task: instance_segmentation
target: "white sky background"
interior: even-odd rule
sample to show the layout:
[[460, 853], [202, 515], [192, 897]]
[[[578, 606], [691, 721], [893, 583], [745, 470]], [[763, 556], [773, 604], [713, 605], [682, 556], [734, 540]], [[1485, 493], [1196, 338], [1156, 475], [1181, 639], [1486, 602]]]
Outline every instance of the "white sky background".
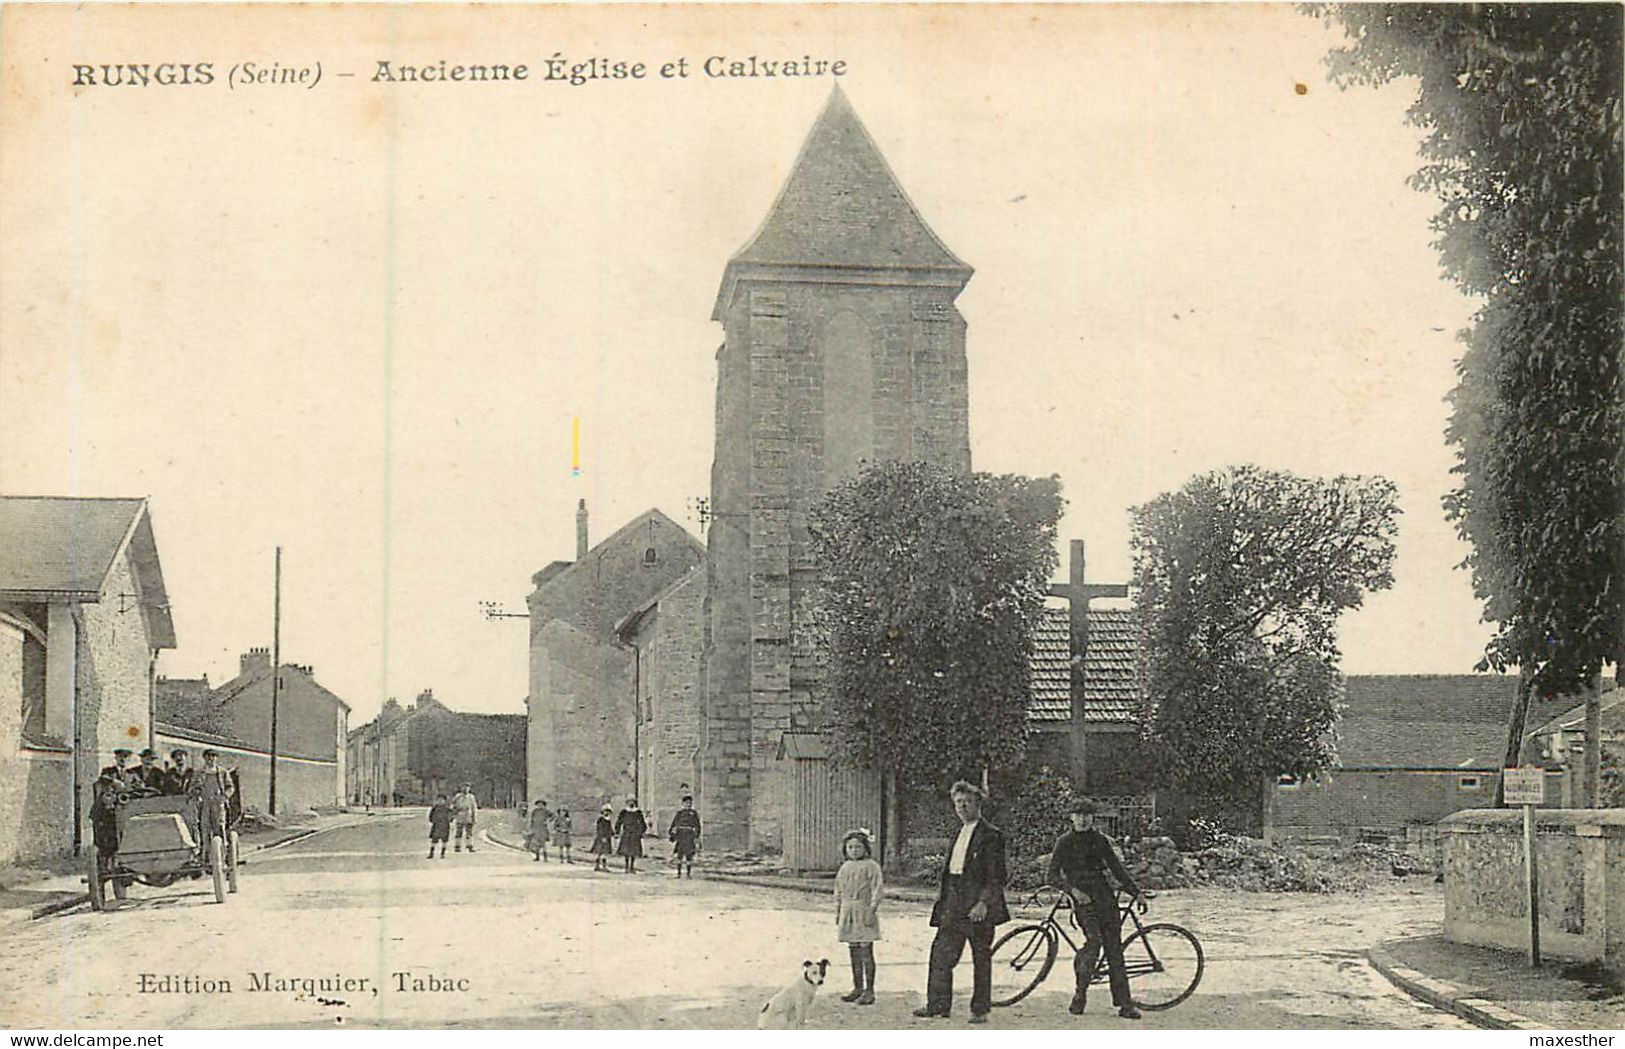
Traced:
[[[1470, 672], [1487, 635], [1438, 500], [1453, 485], [1443, 432], [1461, 328], [1473, 305], [1442, 280], [1426, 223], [1435, 201], [1406, 187], [1420, 133], [1402, 124], [1411, 86], [1337, 91], [1321, 63], [1336, 36], [1287, 6], [1133, 8], [575, 10], [485, 9], [3, 10], [0, 85], [0, 492], [149, 497], [181, 647], [161, 659], [161, 673], [228, 680], [247, 647], [271, 644], [273, 546], [284, 547], [283, 653], [349, 702], [358, 725], [390, 694], [408, 702], [423, 687], [457, 710], [520, 711], [527, 686], [526, 623], [480, 617], [482, 598], [522, 611], [532, 571], [573, 554], [575, 499], [589, 500], [594, 542], [651, 505], [698, 530], [687, 505], [708, 490], [719, 326], [708, 319], [724, 263], [757, 229], [830, 89], [829, 79], [506, 85], [373, 85], [372, 60], [540, 63], [555, 50], [651, 61], [753, 52], [845, 58], [844, 89], [929, 225], [977, 271], [958, 303], [968, 321], [972, 452], [976, 469], [1061, 475], [1069, 503], [1061, 537], [1087, 539], [1093, 581], [1127, 581], [1128, 508], [1207, 470], [1245, 461], [1309, 474], [1380, 473], [1398, 482], [1403, 510], [1395, 587], [1344, 620], [1346, 672]], [[72, 95], [68, 62], [178, 61], [313, 63], [327, 76], [318, 89], [108, 89]], [[584, 475], [570, 477], [571, 417], [581, 417]]]

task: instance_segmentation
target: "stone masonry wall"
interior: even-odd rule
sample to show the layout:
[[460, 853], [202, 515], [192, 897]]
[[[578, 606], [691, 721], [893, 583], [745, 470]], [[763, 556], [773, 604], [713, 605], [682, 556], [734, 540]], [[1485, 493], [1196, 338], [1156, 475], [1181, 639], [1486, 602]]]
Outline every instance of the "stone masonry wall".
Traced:
[[138, 593], [127, 555], [118, 559], [109, 574], [100, 603], [79, 605], [77, 691], [78, 714], [76, 760], [78, 768], [79, 812], [85, 840], [89, 837], [88, 819], [95, 779], [100, 768], [112, 763], [112, 748], [124, 746], [138, 751], [151, 742], [149, 675], [151, 654], [144, 617], [131, 601], [118, 596]]
[[[1536, 853], [1538, 861], [1542, 954], [1550, 957], [1600, 962], [1617, 976], [1625, 977], [1625, 850], [1625, 809], [1539, 811], [1536, 816]], [[1529, 909], [1524, 889], [1522, 815], [1519, 810], [1467, 810], [1450, 816], [1438, 825], [1444, 837], [1445, 935], [1450, 941], [1522, 952], [1527, 946]]]
[[[825, 435], [854, 428], [871, 434], [870, 460], [925, 459], [969, 469], [968, 418], [963, 321], [953, 306], [950, 290], [935, 287], [744, 282], [724, 318], [728, 335], [719, 368], [718, 440], [712, 487], [718, 525], [712, 531], [711, 637], [707, 667], [709, 773], [730, 795], [717, 809], [735, 819], [737, 792], [748, 793], [749, 843], [777, 846], [782, 836], [776, 755], [783, 732], [816, 730], [825, 720], [824, 669], [811, 626], [814, 569], [808, 543], [807, 514], [833, 483], [857, 465], [834, 470], [824, 459]], [[826, 355], [850, 355], [830, 338], [863, 339], [874, 356], [870, 397], [825, 398]], [[748, 659], [748, 705], [743, 695], [740, 659]], [[749, 645], [741, 644], [741, 621], [750, 627]], [[748, 565], [748, 579], [731, 574], [740, 563]], [[745, 527], [723, 527], [728, 521], [744, 521]]]
[[701, 741], [701, 683], [700, 667], [704, 574], [698, 571], [665, 595], [637, 641], [645, 659], [641, 683], [644, 697], [645, 719], [641, 736], [643, 781], [639, 800], [656, 832], [663, 831], [680, 801], [682, 785], [688, 785], [703, 819], [706, 801], [703, 780], [697, 773], [695, 758]]
[[0, 864], [22, 863], [71, 852], [73, 823], [71, 776], [72, 754], [65, 749], [24, 747], [21, 736], [21, 707], [23, 680], [23, 632], [0, 620]]

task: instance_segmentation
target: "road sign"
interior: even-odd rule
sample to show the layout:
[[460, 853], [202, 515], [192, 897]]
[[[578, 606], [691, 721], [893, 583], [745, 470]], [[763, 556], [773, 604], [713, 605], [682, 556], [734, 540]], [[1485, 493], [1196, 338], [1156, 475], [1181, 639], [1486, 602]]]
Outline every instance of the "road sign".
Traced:
[[1503, 777], [1505, 802], [1508, 806], [1523, 805], [1540, 805], [1544, 803], [1545, 771], [1538, 767], [1504, 768]]

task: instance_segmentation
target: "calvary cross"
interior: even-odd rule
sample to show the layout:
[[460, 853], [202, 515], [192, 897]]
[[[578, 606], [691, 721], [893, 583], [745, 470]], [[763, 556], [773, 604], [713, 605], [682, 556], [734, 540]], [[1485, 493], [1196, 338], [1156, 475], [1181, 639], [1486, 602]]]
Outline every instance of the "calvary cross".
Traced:
[[1069, 605], [1070, 689], [1073, 717], [1074, 721], [1082, 721], [1084, 714], [1085, 662], [1088, 644], [1088, 609], [1091, 599], [1109, 597], [1128, 597], [1127, 584], [1089, 584], [1085, 582], [1085, 549], [1083, 540], [1075, 539], [1070, 542], [1069, 557], [1069, 581], [1064, 584], [1052, 584], [1049, 590], [1050, 596], [1067, 599]]

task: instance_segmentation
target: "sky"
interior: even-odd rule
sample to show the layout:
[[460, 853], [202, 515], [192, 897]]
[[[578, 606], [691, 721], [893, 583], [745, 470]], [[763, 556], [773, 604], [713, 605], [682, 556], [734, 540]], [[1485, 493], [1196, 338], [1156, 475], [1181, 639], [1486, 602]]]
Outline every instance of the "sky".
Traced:
[[[522, 612], [532, 572], [574, 553], [574, 506], [587, 499], [594, 542], [652, 506], [699, 533], [691, 505], [709, 486], [719, 325], [708, 319], [724, 265], [766, 215], [834, 80], [706, 77], [695, 68], [708, 55], [844, 59], [841, 86], [928, 224], [976, 272], [957, 302], [968, 323], [972, 463], [978, 470], [1060, 475], [1068, 503], [1060, 538], [1087, 540], [1091, 581], [1128, 580], [1128, 510], [1202, 472], [1244, 462], [1311, 475], [1382, 474], [1397, 482], [1402, 511], [1394, 585], [1343, 620], [1344, 670], [1353, 673], [1470, 673], [1488, 636], [1439, 499], [1452, 487], [1445, 403], [1472, 303], [1442, 279], [1427, 223], [1435, 202], [1408, 186], [1420, 133], [1403, 122], [1414, 84], [1342, 91], [1327, 82], [1322, 59], [1341, 35], [1287, 6], [537, 8], [136, 8], [0, 8], [0, 493], [148, 497], [179, 642], [159, 672], [229, 680], [242, 651], [272, 642], [273, 550], [283, 548], [282, 653], [350, 703], [353, 724], [426, 688], [454, 709], [519, 712], [528, 686], [526, 622], [482, 617], [482, 600]], [[164, 88], [72, 87], [72, 63], [211, 61], [216, 83]], [[376, 62], [427, 63], [529, 63], [532, 80], [503, 84], [375, 84]], [[550, 55], [647, 62], [648, 78], [572, 85], [540, 79]], [[241, 62], [323, 69], [316, 86], [225, 83]], [[687, 56], [690, 78], [659, 78], [657, 66]], [[580, 419], [580, 476], [572, 472], [572, 421]]]

